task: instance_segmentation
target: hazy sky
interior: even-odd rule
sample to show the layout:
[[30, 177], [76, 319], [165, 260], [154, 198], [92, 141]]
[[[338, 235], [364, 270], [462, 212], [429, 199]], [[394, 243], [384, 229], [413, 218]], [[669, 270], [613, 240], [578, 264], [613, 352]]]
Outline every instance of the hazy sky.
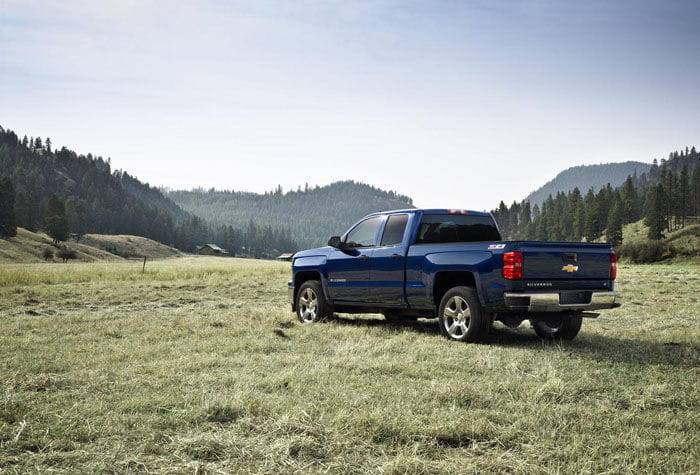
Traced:
[[491, 209], [501, 200], [519, 200], [568, 166], [624, 160], [650, 161], [682, 146], [700, 145], [700, 1], [356, 1], [62, 1], [0, 0], [0, 124], [21, 134], [51, 136], [53, 144], [112, 158], [113, 168], [121, 168], [154, 185], [185, 189], [197, 186], [256, 191], [329, 183], [341, 179], [355, 179], [410, 195], [418, 206]]

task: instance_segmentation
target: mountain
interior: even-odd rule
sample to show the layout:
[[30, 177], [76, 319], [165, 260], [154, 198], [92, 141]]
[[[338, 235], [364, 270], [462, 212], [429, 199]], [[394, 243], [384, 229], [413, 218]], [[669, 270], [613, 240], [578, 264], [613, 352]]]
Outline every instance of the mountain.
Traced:
[[[698, 254], [698, 226], [700, 222], [700, 154], [694, 146], [669, 153], [668, 159], [654, 160], [647, 172], [629, 175], [620, 187], [613, 187], [610, 180], [595, 193], [591, 187], [587, 190], [575, 188], [568, 192], [559, 191], [555, 194], [549, 194], [542, 204], [532, 204], [528, 201], [515, 202], [509, 207], [502, 202], [492, 212], [505, 238], [512, 240], [609, 242], [614, 246], [619, 255], [636, 262], [647, 262], [674, 257], [692, 257]], [[633, 223], [644, 227], [642, 240], [632, 239], [623, 229]]]
[[633, 161], [628, 162], [578, 166], [569, 168], [561, 172], [553, 179], [546, 183], [526, 197], [524, 201], [529, 201], [532, 206], [536, 204], [541, 206], [550, 194], [555, 197], [559, 192], [567, 193], [577, 187], [584, 194], [592, 187], [595, 193], [609, 183], [613, 187], [620, 186], [628, 176], [640, 175], [649, 171], [651, 164]]
[[12, 131], [0, 127], [0, 178], [9, 177], [14, 199], [14, 220], [12, 224], [31, 231], [41, 230], [49, 199], [55, 195], [65, 210], [69, 231], [78, 236], [88, 233], [118, 235], [132, 235], [146, 237], [188, 252], [194, 252], [198, 246], [207, 243], [217, 243], [230, 250], [230, 255], [244, 254], [259, 257], [275, 257], [281, 252], [296, 251], [299, 246], [288, 238], [289, 232], [273, 223], [269, 226], [248, 226], [244, 231], [230, 226], [215, 226], [184, 210], [159, 190], [121, 170], [112, 171], [110, 160], [97, 156], [79, 154], [65, 147], [52, 151], [50, 139], [19, 137]]
[[236, 227], [247, 227], [251, 221], [261, 226], [266, 225], [282, 226], [289, 229], [291, 238], [304, 247], [323, 246], [331, 235], [340, 235], [353, 223], [369, 213], [386, 210], [413, 208], [412, 198], [389, 191], [385, 191], [366, 184], [352, 181], [339, 181], [326, 186], [301, 189], [284, 193], [279, 186], [275, 191], [262, 194], [246, 192], [207, 190], [197, 189], [190, 191], [169, 191], [165, 194], [183, 209], [206, 219], [215, 224], [230, 224]]
[[19, 138], [14, 132], [0, 127], [0, 177], [9, 176], [15, 190], [15, 209], [19, 226], [32, 230], [40, 228], [48, 199], [54, 194], [64, 200], [71, 224], [71, 231], [80, 233], [123, 234], [144, 236], [166, 243], [172, 243], [176, 224], [188, 218], [189, 214], [168, 199], [158, 190], [120, 170], [112, 172], [110, 161], [90, 154], [82, 155], [64, 147], [55, 151], [51, 149], [50, 140]]

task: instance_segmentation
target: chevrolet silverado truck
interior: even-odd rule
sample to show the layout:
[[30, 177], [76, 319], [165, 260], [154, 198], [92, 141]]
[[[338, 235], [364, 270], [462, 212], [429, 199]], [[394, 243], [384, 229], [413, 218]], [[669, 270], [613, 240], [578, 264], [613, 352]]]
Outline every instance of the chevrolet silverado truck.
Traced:
[[316, 322], [335, 313], [382, 313], [387, 320], [407, 318], [438, 318], [441, 333], [449, 339], [468, 342], [483, 341], [495, 319], [510, 327], [516, 327], [527, 319], [541, 338], [572, 339], [578, 334], [584, 317], [595, 318], [598, 314], [591, 311], [618, 307], [618, 293], [614, 289], [617, 261], [610, 245], [598, 243], [503, 241], [496, 222], [489, 213], [464, 210], [429, 209], [412, 209], [371, 214], [358, 221], [344, 235], [331, 237], [325, 247], [298, 252], [293, 256], [292, 277], [287, 286], [292, 309], [302, 323]]

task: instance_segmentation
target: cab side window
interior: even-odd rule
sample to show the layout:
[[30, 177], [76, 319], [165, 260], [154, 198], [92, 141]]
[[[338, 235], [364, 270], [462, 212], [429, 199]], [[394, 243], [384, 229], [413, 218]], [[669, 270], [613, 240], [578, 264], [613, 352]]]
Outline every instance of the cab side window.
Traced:
[[345, 241], [348, 247], [354, 248], [363, 247], [371, 247], [375, 246], [377, 233], [381, 222], [381, 217], [377, 216], [368, 219], [360, 223], [348, 233]]
[[383, 234], [380, 246], [393, 246], [401, 244], [408, 219], [408, 214], [400, 214], [398, 215], [391, 215], [388, 219]]

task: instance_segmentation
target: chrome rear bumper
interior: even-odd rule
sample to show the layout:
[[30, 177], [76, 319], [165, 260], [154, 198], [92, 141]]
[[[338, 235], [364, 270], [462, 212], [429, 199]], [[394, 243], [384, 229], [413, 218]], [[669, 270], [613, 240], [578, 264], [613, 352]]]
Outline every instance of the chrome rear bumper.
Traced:
[[505, 304], [508, 309], [515, 311], [538, 312], [559, 312], [571, 310], [579, 310], [583, 311], [614, 308], [622, 304], [615, 302], [620, 293], [616, 291], [593, 291], [591, 292], [580, 292], [586, 296], [581, 300], [573, 303], [561, 302], [564, 292], [508, 292], [504, 293]]

